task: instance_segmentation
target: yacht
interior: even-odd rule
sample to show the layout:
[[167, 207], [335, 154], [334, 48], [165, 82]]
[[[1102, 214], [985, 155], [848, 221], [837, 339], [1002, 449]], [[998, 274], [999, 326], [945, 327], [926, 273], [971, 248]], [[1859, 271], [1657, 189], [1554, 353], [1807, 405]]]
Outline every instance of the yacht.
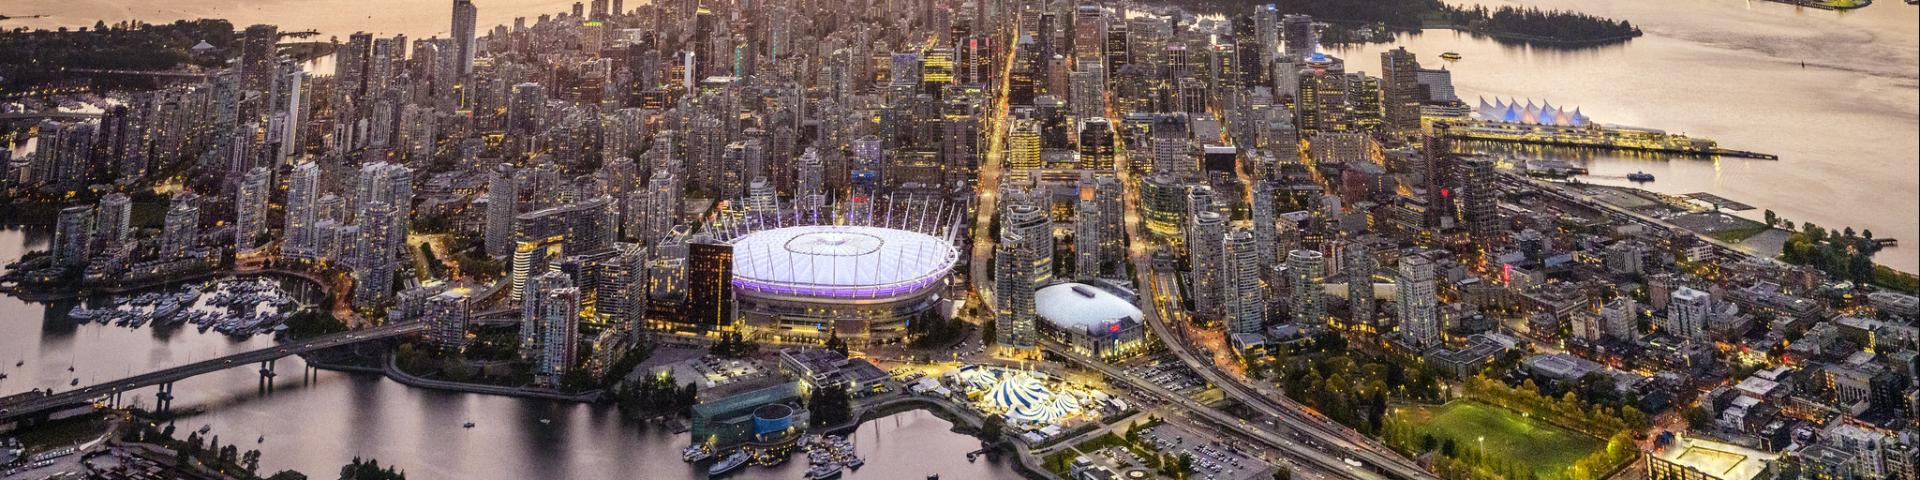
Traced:
[[67, 314], [70, 318], [81, 320], [90, 320], [95, 316], [96, 312], [85, 307], [85, 305], [77, 305], [69, 310]]
[[856, 470], [864, 465], [864, 459], [857, 456], [852, 456], [848, 461], [846, 466], [850, 469]]
[[1641, 171], [1637, 171], [1627, 175], [1626, 178], [1631, 181], [1636, 182], [1651, 182], [1655, 180], [1655, 175]]
[[1443, 53], [1438, 56], [1444, 60], [1455, 61], [1459, 60], [1464, 57], [1462, 55], [1456, 52], [1449, 51]]
[[840, 464], [834, 463], [810, 467], [807, 471], [804, 478], [811, 480], [822, 480], [836, 478], [841, 476], [843, 468]]
[[709, 476], [716, 476], [728, 473], [744, 465], [751, 458], [745, 451], [735, 451], [735, 452], [711, 466], [708, 469]]
[[690, 445], [683, 451], [683, 461], [691, 463], [701, 461], [712, 457], [712, 453], [702, 444]]

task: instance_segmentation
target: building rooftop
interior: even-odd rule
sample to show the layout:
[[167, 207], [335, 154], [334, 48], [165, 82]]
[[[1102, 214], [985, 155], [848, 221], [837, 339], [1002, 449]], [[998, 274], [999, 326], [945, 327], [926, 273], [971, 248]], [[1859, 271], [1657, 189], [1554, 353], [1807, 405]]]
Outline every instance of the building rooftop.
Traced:
[[1655, 458], [1698, 471], [1721, 480], [1751, 480], [1766, 472], [1769, 463], [1778, 456], [1740, 446], [1680, 436], [1676, 436], [1673, 442], [1650, 453]]

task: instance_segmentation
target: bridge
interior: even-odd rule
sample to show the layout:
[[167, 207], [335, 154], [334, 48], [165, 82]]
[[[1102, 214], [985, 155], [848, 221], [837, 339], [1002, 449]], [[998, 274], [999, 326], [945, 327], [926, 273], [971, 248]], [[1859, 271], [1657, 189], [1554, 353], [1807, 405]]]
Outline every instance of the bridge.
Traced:
[[166, 410], [171, 406], [173, 382], [241, 365], [258, 364], [264, 380], [273, 376], [274, 361], [280, 358], [342, 346], [421, 333], [429, 329], [425, 322], [410, 321], [366, 329], [343, 332], [315, 337], [300, 342], [278, 345], [211, 359], [57, 393], [37, 396], [16, 396], [13, 402], [0, 405], [0, 424], [87, 404], [104, 397], [116, 398], [122, 393], [146, 387], [158, 387], [156, 410]]

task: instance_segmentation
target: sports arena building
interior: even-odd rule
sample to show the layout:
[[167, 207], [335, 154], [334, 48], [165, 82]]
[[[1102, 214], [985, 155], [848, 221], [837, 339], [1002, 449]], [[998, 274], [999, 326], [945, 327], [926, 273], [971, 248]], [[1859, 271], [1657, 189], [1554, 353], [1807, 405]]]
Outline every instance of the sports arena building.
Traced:
[[902, 208], [890, 215], [832, 221], [801, 221], [808, 216], [788, 213], [731, 227], [733, 295], [739, 318], [754, 338], [781, 343], [820, 344], [835, 335], [853, 345], [896, 343], [912, 337], [911, 322], [940, 305], [949, 274], [959, 259], [952, 226], [959, 215], [955, 210], [920, 211]]

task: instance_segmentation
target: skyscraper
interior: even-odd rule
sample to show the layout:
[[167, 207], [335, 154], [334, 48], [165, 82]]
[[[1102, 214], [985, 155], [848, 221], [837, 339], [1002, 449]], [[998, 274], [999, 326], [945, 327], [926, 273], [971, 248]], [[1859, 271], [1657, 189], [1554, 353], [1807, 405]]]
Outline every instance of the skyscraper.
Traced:
[[489, 179], [487, 198], [487, 221], [484, 228], [484, 246], [488, 255], [497, 259], [504, 258], [513, 252], [514, 219], [518, 216], [518, 181], [515, 168], [510, 164], [502, 163], [492, 168]]
[[59, 213], [56, 225], [54, 244], [51, 250], [53, 264], [63, 267], [83, 267], [90, 261], [94, 236], [94, 207], [84, 205], [76, 205], [62, 209]]
[[1278, 263], [1278, 214], [1275, 204], [1276, 199], [1273, 184], [1267, 181], [1257, 180], [1253, 184], [1250, 216], [1253, 223], [1253, 234], [1262, 265], [1272, 265]]
[[199, 209], [196, 204], [194, 195], [175, 196], [164, 219], [161, 247], [161, 255], [166, 258], [184, 258], [192, 252], [198, 240], [199, 231]]
[[257, 24], [245, 28], [242, 37], [240, 67], [240, 85], [242, 89], [266, 94], [272, 91], [277, 54], [277, 46], [279, 38], [278, 27], [273, 25]]
[[1209, 209], [1192, 214], [1185, 228], [1185, 244], [1189, 258], [1191, 285], [1189, 289], [1195, 314], [1206, 320], [1224, 319], [1226, 313], [1222, 299], [1225, 286], [1223, 281], [1225, 275], [1224, 254], [1226, 219], [1224, 215]]
[[469, 0], [454, 0], [452, 6], [452, 18], [451, 35], [454, 45], [456, 73], [463, 79], [472, 72], [473, 59], [475, 54], [476, 36], [477, 7]]
[[1196, 162], [1189, 156], [1188, 141], [1189, 134], [1185, 115], [1177, 114], [1170, 114], [1157, 117], [1150, 129], [1152, 140], [1152, 173], [1164, 173], [1175, 178], [1184, 179], [1196, 170]]
[[1373, 324], [1375, 309], [1372, 277], [1377, 267], [1374, 252], [1374, 238], [1363, 236], [1349, 241], [1342, 250], [1341, 267], [1347, 279], [1348, 296], [1351, 315], [1350, 322], [1357, 324]]
[[1318, 48], [1318, 34], [1315, 29], [1313, 20], [1310, 16], [1297, 14], [1290, 14], [1281, 17], [1281, 33], [1284, 37], [1284, 51], [1286, 55], [1298, 58], [1313, 53]]
[[536, 382], [547, 385], [555, 385], [572, 370], [577, 362], [579, 314], [581, 310], [582, 293], [564, 273], [552, 272], [542, 277], [535, 314], [539, 318], [540, 336], [538, 361], [535, 370]]
[[733, 252], [731, 245], [708, 238], [697, 237], [687, 245], [686, 279], [687, 295], [687, 319], [693, 326], [712, 331], [731, 328], [734, 323], [732, 277]]
[[1418, 77], [1419, 65], [1414, 55], [1403, 47], [1381, 53], [1381, 69], [1380, 95], [1386, 128], [1390, 131], [1404, 132], [1418, 130], [1420, 120], [1420, 101]]
[[359, 234], [355, 248], [359, 254], [353, 261], [354, 290], [353, 299], [356, 306], [365, 307], [382, 303], [389, 299], [393, 290], [395, 271], [399, 266], [396, 259], [404, 246], [407, 217], [398, 208], [383, 202], [374, 202], [360, 211]]
[[1396, 274], [1396, 284], [1398, 291], [1398, 319], [1401, 331], [1407, 342], [1422, 349], [1440, 344], [1441, 334], [1437, 310], [1438, 304], [1435, 288], [1435, 274], [1432, 261], [1421, 255], [1407, 255], [1400, 259]]
[[449, 351], [461, 351], [469, 344], [467, 329], [470, 317], [470, 305], [468, 293], [463, 289], [451, 289], [429, 298], [426, 303], [423, 321], [431, 326], [427, 337], [436, 347]]
[[236, 253], [250, 252], [260, 245], [267, 232], [267, 216], [271, 183], [271, 171], [265, 167], [255, 167], [245, 174], [234, 197], [235, 225], [234, 238]]
[[1487, 157], [1475, 156], [1464, 158], [1460, 163], [1461, 209], [1471, 240], [1487, 249], [1504, 244], [1506, 230], [1500, 224], [1498, 215], [1495, 161]]
[[1074, 255], [1074, 278], [1082, 280], [1097, 278], [1101, 275], [1102, 257], [1103, 252], [1101, 246], [1106, 229], [1102, 222], [1101, 206], [1096, 197], [1096, 193], [1091, 186], [1082, 186], [1075, 212]]
[[130, 197], [123, 193], [116, 192], [105, 195], [98, 204], [98, 210], [96, 214], [96, 239], [98, 251], [109, 256], [123, 253], [132, 247], [131, 228], [131, 204]]
[[288, 181], [286, 214], [284, 231], [285, 241], [282, 250], [284, 255], [297, 258], [314, 258], [318, 256], [319, 235], [316, 229], [320, 216], [318, 201], [320, 172], [317, 162], [304, 162], [293, 167]]
[[1672, 334], [1694, 341], [1707, 341], [1709, 335], [1708, 324], [1713, 302], [1710, 294], [1685, 286], [1681, 286], [1672, 292], [1667, 307], [1667, 324]]
[[1029, 242], [1016, 230], [1002, 229], [996, 246], [994, 302], [995, 314], [995, 341], [1000, 345], [1017, 349], [1033, 348], [1038, 340], [1035, 323], [1035, 303], [1034, 294], [1036, 286], [1033, 282], [1035, 263], [1032, 250], [1024, 246]]
[[1326, 316], [1322, 296], [1322, 286], [1324, 279], [1325, 261], [1323, 253], [1312, 250], [1293, 250], [1289, 254], [1286, 264], [1292, 293], [1289, 305], [1294, 322], [1303, 325], [1316, 324]]
[[1038, 288], [1053, 280], [1053, 265], [1054, 247], [1051, 218], [1044, 209], [1024, 201], [1007, 201], [1001, 228], [1003, 235], [1009, 233], [1015, 234], [1021, 241], [1020, 247], [1029, 251], [1024, 258], [1031, 263], [1030, 274], [1030, 282], [1033, 288]]
[[1225, 316], [1226, 332], [1237, 334], [1259, 333], [1265, 319], [1266, 307], [1266, 295], [1260, 279], [1264, 264], [1260, 261], [1253, 233], [1248, 229], [1236, 228], [1224, 238], [1222, 273], [1221, 277]]

